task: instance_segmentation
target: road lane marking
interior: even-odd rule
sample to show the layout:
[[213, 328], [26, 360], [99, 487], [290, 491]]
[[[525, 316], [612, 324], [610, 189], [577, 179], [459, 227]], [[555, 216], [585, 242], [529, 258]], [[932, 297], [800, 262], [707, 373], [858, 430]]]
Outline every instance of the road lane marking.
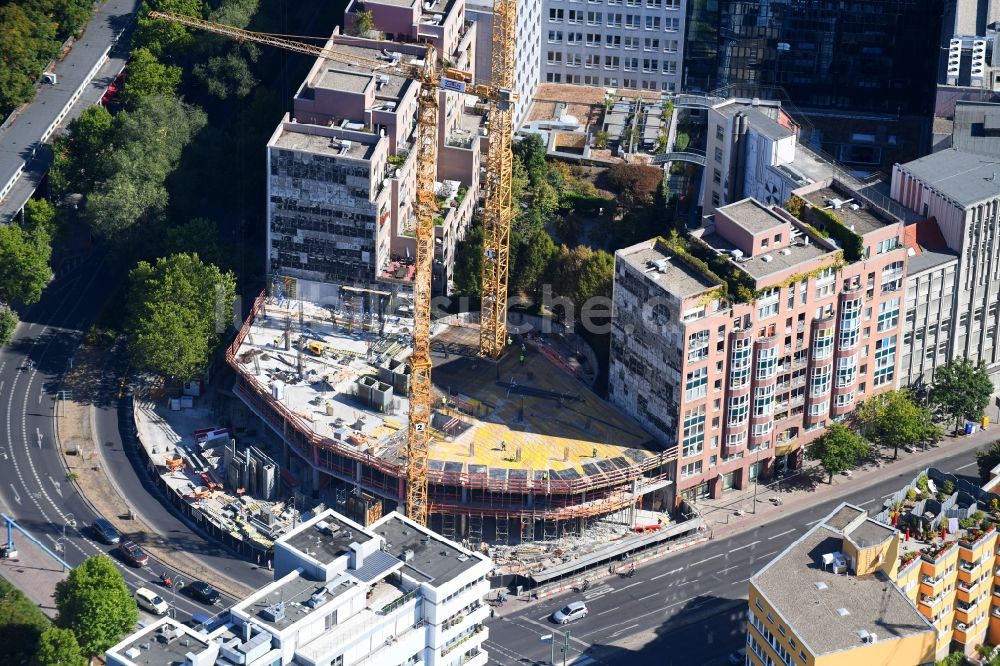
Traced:
[[[610, 635], [613, 639], [619, 636], [623, 633], [629, 630], [634, 628], [639, 627], [639, 624], [634, 624], [629, 626], [622, 629], [616, 631]], [[575, 665], [580, 662], [574, 662]]]
[[722, 557], [724, 553], [720, 553], [713, 556], [704, 559], [694, 563], [689, 564], [686, 568], [691, 568], [691, 567], [706, 563], [706, 562]]
[[859, 503], [858, 506], [865, 506], [874, 502], [878, 501], [878, 498], [874, 498], [867, 501]]
[[584, 594], [584, 599], [591, 600], [603, 596], [614, 591], [615, 588], [607, 584], [603, 584]]
[[758, 540], [730, 550], [729, 552], [731, 553], [744, 549], [752, 547], [761, 542]]
[[735, 585], [749, 581], [749, 577], [739, 580], [735, 581], [730, 585]]
[[811, 526], [823, 520], [822, 518], [812, 521], [805, 524], [807, 527], [810, 526]]
[[663, 577], [677, 573], [683, 570], [682, 566], [670, 571], [653, 577], [649, 580], [656, 580]]
[[700, 579], [696, 578], [690, 580], [684, 581], [677, 584], [678, 587], [694, 583], [699, 581]]
[[731, 570], [743, 565], [733, 565], [729, 567], [728, 567], [717, 572], [719, 574], [723, 574]]
[[955, 471], [959, 471], [973, 466], [977, 464], [976, 462], [972, 462], [962, 466], [955, 468]]
[[766, 554], [757, 556], [754, 556], [751, 561], [758, 561], [769, 557], [775, 555], [781, 551], [777, 550]]
[[622, 591], [629, 588], [642, 584], [642, 581], [638, 581], [640, 582], [633, 583], [619, 589], [615, 591]]
[[652, 593], [654, 594], [647, 595], [636, 600], [639, 601], [643, 600], [656, 596], [658, 596], [659, 593]]
[[781, 533], [767, 538], [769, 539], [767, 540], [772, 540], [781, 537], [796, 531], [795, 528], [793, 528]]
[[19, 495], [17, 492], [15, 487], [13, 483], [9, 483], [12, 491], [14, 495], [14, 499], [18, 504], [22, 503]]

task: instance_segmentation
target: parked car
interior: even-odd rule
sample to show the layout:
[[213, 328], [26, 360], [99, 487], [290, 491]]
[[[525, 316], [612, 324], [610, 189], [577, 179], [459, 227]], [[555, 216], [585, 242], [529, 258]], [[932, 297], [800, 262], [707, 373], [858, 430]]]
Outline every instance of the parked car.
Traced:
[[109, 545], [117, 545], [121, 540], [121, 536], [117, 529], [107, 520], [102, 518], [96, 518], [91, 525], [93, 531], [98, 539], [102, 542]]
[[169, 607], [168, 603], [154, 591], [144, 587], [136, 589], [134, 597], [139, 607], [149, 612], [159, 615], [163, 615], [167, 614]]
[[184, 592], [193, 599], [206, 604], [213, 605], [219, 601], [221, 595], [213, 586], [203, 581], [195, 581], [183, 588]]
[[729, 664], [733, 666], [743, 666], [747, 663], [746, 654], [746, 648], [740, 648], [740, 649], [731, 653], [728, 658]]
[[558, 624], [565, 624], [586, 617], [588, 610], [584, 602], [580, 601], [574, 601], [552, 615], [552, 620]]
[[148, 556], [141, 548], [131, 541], [124, 541], [119, 543], [118, 550], [123, 559], [132, 566], [141, 567], [145, 566], [148, 562]]

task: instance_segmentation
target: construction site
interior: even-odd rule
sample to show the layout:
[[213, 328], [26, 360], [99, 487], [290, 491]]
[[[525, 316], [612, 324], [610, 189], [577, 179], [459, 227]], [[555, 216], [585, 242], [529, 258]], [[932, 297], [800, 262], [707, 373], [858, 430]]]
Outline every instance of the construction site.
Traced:
[[[511, 331], [509, 350], [495, 363], [478, 355], [479, 325], [454, 323], [432, 325], [433, 389], [428, 476], [429, 526], [446, 536], [492, 552], [503, 563], [503, 549], [515, 546], [519, 563], [535, 552], [540, 562], [568, 549], [596, 547], [635, 531], [665, 530], [675, 524], [669, 512], [674, 452], [661, 450], [640, 426], [594, 394], [574, 373], [575, 359], [564, 355], [557, 338], [531, 333], [523, 336]], [[369, 519], [405, 505], [410, 337], [412, 324], [405, 298], [382, 316], [364, 313], [363, 295], [347, 293], [337, 307], [261, 296], [226, 356], [238, 376], [234, 391], [313, 470], [312, 490], [331, 489], [357, 497], [375, 498], [378, 506], [368, 511]]]

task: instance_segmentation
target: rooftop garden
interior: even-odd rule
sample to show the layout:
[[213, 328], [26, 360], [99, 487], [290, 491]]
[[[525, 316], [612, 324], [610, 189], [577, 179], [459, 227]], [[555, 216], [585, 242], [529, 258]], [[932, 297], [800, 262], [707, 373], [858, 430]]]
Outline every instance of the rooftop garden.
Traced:
[[793, 194], [783, 207], [821, 237], [833, 239], [843, 249], [845, 258], [849, 262], [857, 261], [863, 256], [864, 246], [862, 237], [851, 230], [845, 225], [833, 211], [816, 207], [797, 195]]
[[658, 237], [658, 241], [674, 255], [680, 258], [690, 267], [707, 279], [719, 285], [722, 289], [721, 297], [730, 299], [736, 302], [752, 302], [756, 297], [755, 282], [752, 277], [743, 271], [734, 263], [703, 241], [691, 236], [681, 236], [673, 230], [667, 237]]

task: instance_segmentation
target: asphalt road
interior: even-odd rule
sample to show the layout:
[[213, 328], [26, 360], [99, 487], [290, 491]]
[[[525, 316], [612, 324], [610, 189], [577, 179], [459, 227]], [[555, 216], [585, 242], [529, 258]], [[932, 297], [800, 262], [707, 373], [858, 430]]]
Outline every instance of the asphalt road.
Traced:
[[[625, 664], [632, 666], [675, 666], [726, 664], [728, 654], [744, 645], [746, 604], [749, 577], [843, 501], [855, 503], [874, 512], [885, 498], [911, 479], [914, 473], [891, 473], [886, 479], [848, 496], [824, 501], [747, 532], [682, 551], [637, 569], [634, 578], [615, 577], [598, 580], [584, 593], [570, 592], [498, 617], [489, 623], [490, 637], [486, 644], [491, 663], [508, 666], [549, 663], [551, 647], [539, 637], [549, 634], [556, 634], [555, 663], [562, 663], [563, 628], [570, 632], [566, 664], [593, 666]], [[941, 470], [976, 475], [974, 450], [948, 456], [944, 448], [940, 459], [933, 464]], [[570, 601], [584, 600], [590, 612], [587, 617], [560, 628], [549, 620], [550, 615]]]
[[[40, 84], [34, 99], [10, 126], [0, 132], [0, 186], [6, 183], [21, 165], [26, 163], [30, 166], [21, 177], [33, 179], [29, 192], [22, 188], [16, 188], [5, 199], [0, 209], [0, 220], [7, 219], [8, 205], [17, 211], [37, 185], [39, 174], [44, 175], [50, 155], [40, 149], [42, 133], [50, 126], [106, 50], [130, 24], [140, 3], [136, 0], [108, 0], [99, 6], [79, 39], [64, 59], [56, 65], [58, 84]], [[106, 88], [109, 81], [103, 81], [103, 69], [95, 83]], [[78, 101], [76, 106], [80, 107], [93, 102], [92, 93], [86, 101]]]
[[[9, 516], [51, 549], [62, 549], [66, 561], [75, 566], [93, 554], [106, 553], [115, 559], [130, 587], [146, 586], [155, 588], [161, 572], [190, 581], [190, 577], [152, 559], [146, 568], [131, 568], [116, 557], [113, 547], [96, 542], [88, 526], [95, 517], [67, 477], [55, 440], [54, 401], [60, 379], [88, 324], [93, 321], [111, 288], [120, 278], [120, 269], [98, 252], [80, 258], [73, 269], [62, 273], [46, 290], [41, 301], [21, 312], [22, 322], [11, 345], [0, 350], [0, 500]], [[130, 488], [129, 497], [142, 504], [140, 508], [172, 546], [186, 551], [206, 567], [219, 568], [231, 577], [254, 586], [271, 577], [241, 561], [231, 559], [178, 520], [145, 490], [137, 491], [130, 484], [141, 484], [124, 456], [117, 428], [116, 402], [101, 400], [101, 386], [114, 385], [116, 368], [106, 368], [108, 382], [94, 381], [94, 394], [86, 397], [97, 404], [97, 430], [110, 454], [108, 463], [118, 482]], [[218, 612], [197, 602], [164, 590], [164, 598], [177, 606], [179, 617], [186, 618], [195, 612]], [[223, 598], [227, 606], [234, 600]]]

